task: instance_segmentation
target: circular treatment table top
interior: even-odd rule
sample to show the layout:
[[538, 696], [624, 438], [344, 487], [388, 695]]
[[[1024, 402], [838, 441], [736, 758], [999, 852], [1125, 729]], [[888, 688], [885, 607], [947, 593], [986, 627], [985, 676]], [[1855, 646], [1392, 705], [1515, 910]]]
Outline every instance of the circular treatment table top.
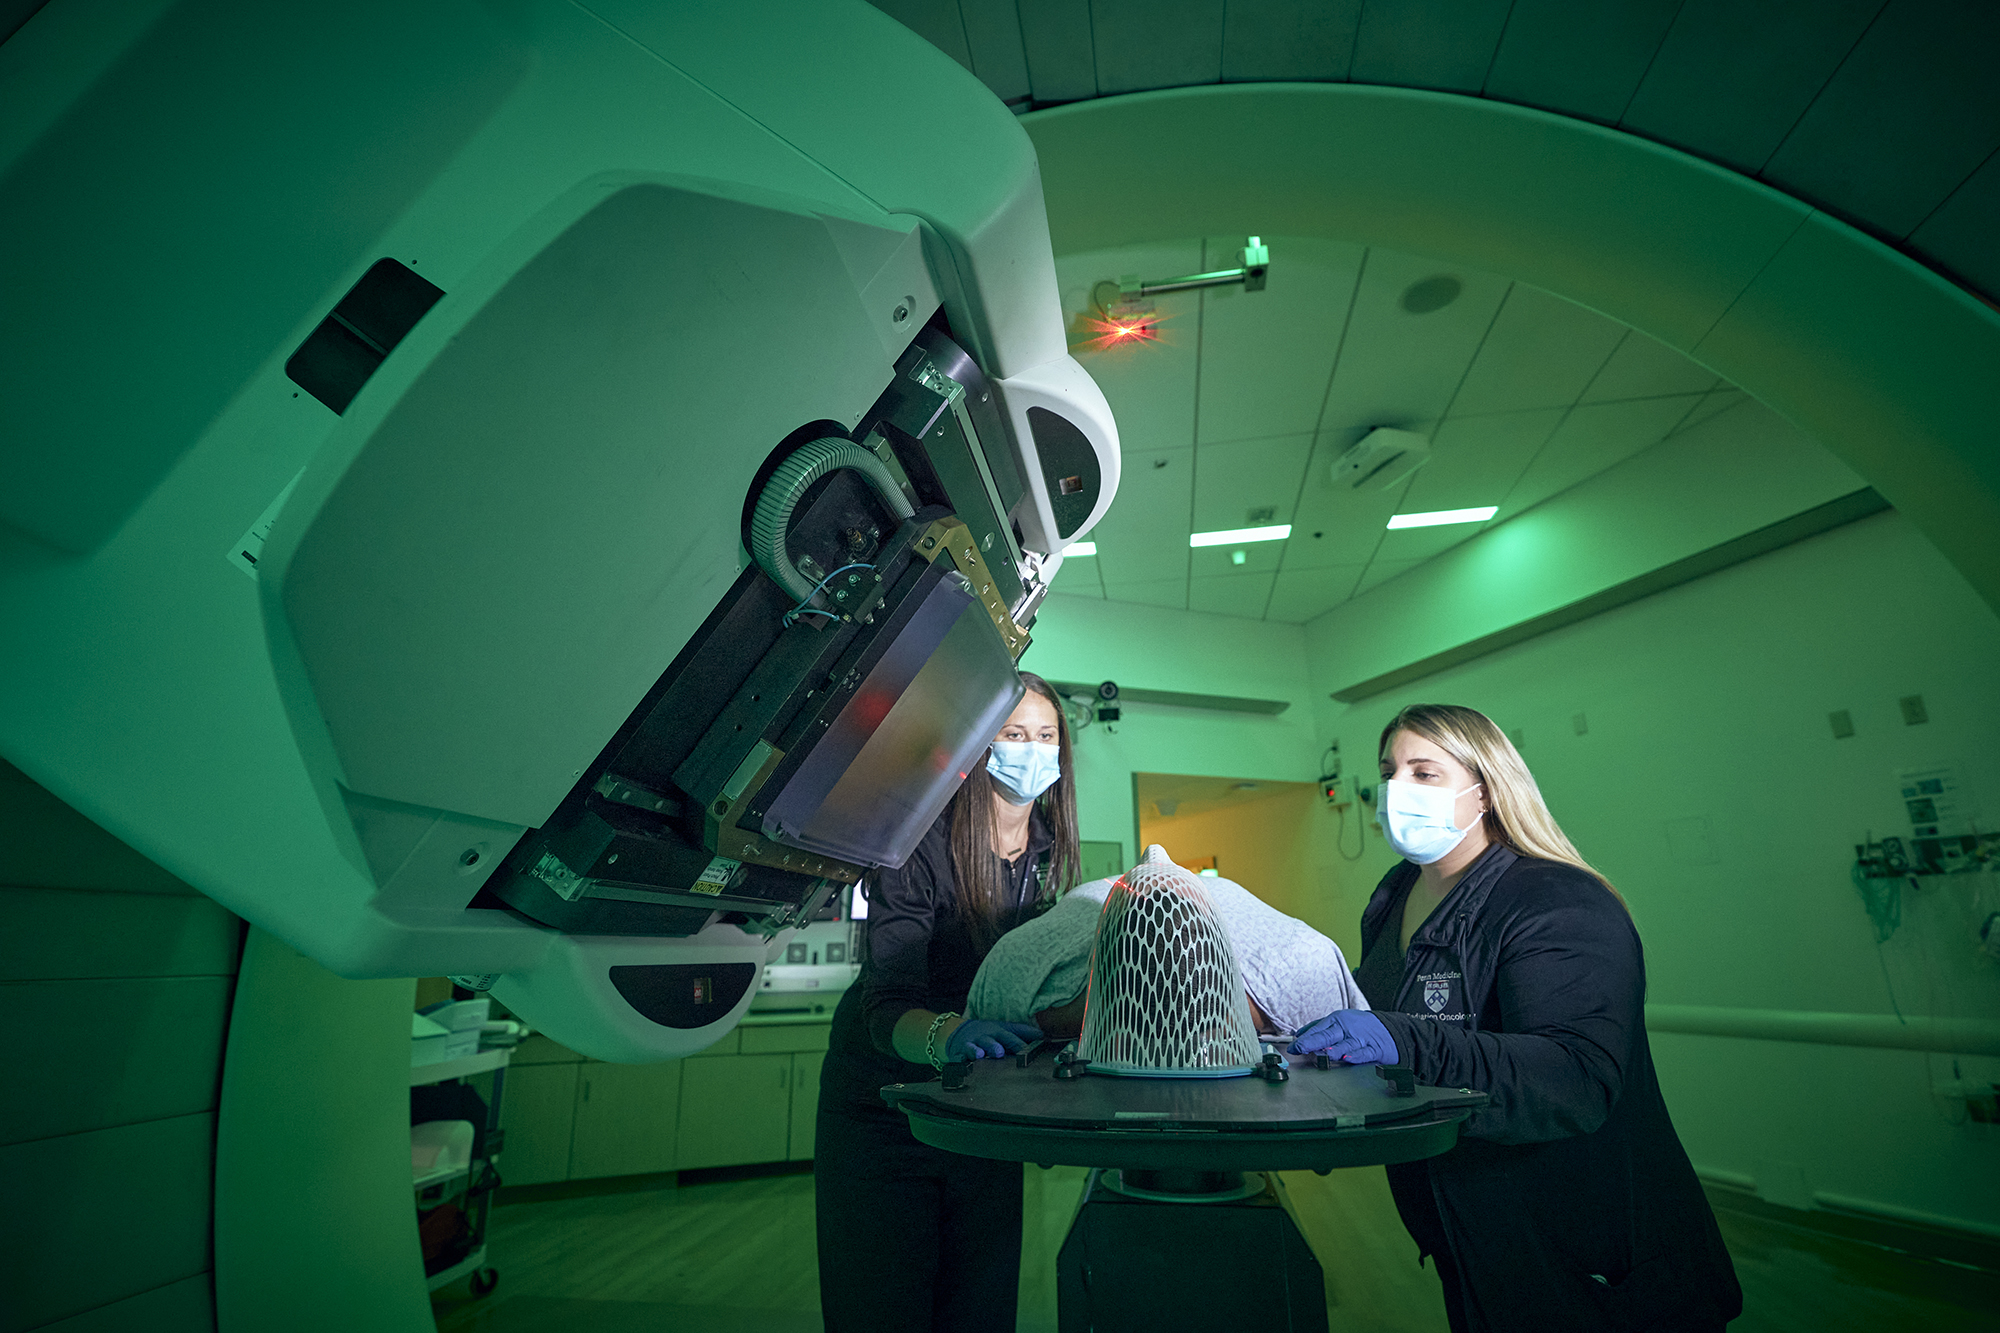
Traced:
[[1483, 1092], [1417, 1086], [1403, 1097], [1369, 1065], [1318, 1069], [1310, 1056], [1288, 1056], [1288, 1081], [1274, 1083], [1257, 1076], [1217, 1079], [1134, 1078], [1091, 1074], [1073, 1079], [1054, 1078], [1055, 1062], [1045, 1053], [1023, 1065], [1013, 1058], [971, 1062], [963, 1087], [947, 1091], [943, 1080], [885, 1086], [881, 1096], [908, 1116], [914, 1137], [933, 1146], [971, 1156], [1042, 1163], [1150, 1170], [1244, 1171], [1334, 1168], [1410, 1161], [1440, 1154], [1456, 1144], [1460, 1122], [1489, 1100]]

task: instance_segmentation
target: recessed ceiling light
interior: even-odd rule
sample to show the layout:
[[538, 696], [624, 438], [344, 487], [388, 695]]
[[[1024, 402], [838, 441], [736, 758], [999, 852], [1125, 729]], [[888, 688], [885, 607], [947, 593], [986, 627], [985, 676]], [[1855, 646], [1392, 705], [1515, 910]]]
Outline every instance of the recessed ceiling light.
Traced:
[[1279, 525], [1195, 533], [1190, 535], [1189, 546], [1196, 548], [1288, 539], [1291, 529], [1290, 524]]
[[1065, 548], [1064, 552], [1065, 556], [1095, 556], [1097, 552], [1097, 544], [1092, 541], [1077, 541]]
[[1483, 507], [1393, 515], [1386, 526], [1390, 529], [1415, 528], [1487, 521], [1497, 512], [1497, 506]]

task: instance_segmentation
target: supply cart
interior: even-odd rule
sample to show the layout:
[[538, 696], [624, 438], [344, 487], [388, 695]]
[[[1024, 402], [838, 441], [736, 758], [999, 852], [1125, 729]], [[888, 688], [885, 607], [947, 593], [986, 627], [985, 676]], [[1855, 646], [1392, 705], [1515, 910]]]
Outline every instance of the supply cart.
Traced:
[[[413, 1128], [425, 1103], [437, 1110], [455, 1105], [476, 1113], [474, 1145], [468, 1161], [444, 1161], [427, 1173], [412, 1176], [420, 1235], [425, 1238], [427, 1286], [433, 1292], [465, 1276], [474, 1297], [486, 1296], [498, 1283], [499, 1273], [487, 1264], [486, 1232], [493, 1194], [501, 1182], [495, 1163], [502, 1146], [501, 1109], [506, 1068], [511, 1058], [512, 1048], [483, 1049], [459, 1058], [412, 1067]], [[482, 1099], [466, 1080], [489, 1071], [494, 1076], [489, 1098]], [[457, 1096], [424, 1096], [420, 1089], [441, 1090], [449, 1084], [461, 1089]], [[473, 1119], [473, 1115], [421, 1114], [422, 1121]]]

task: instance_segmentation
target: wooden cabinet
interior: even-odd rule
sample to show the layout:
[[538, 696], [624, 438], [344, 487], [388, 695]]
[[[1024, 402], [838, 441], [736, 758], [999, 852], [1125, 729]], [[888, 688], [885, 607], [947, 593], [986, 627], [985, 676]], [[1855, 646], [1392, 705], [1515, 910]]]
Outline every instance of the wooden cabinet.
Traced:
[[641, 1066], [593, 1062], [539, 1035], [521, 1044], [508, 1073], [502, 1118], [507, 1137], [499, 1168], [508, 1186], [679, 1170], [811, 1159], [820, 1074], [831, 1025], [821, 1022], [744, 1025], [712, 1047], [685, 1059]]
[[677, 1168], [689, 1169], [787, 1160], [793, 1056], [786, 1054], [758, 1054], [685, 1062]]
[[649, 1173], [676, 1170], [676, 1137], [679, 1117], [683, 1060], [655, 1064], [625, 1065], [592, 1062], [580, 1065], [568, 1175], [574, 1179]]
[[506, 1073], [501, 1118], [506, 1137], [497, 1165], [506, 1185], [538, 1184], [568, 1179], [578, 1082], [579, 1063], [513, 1064]]
[[814, 1154], [816, 1117], [823, 1052], [793, 1054], [790, 1109], [790, 1125], [788, 1161], [810, 1160]]

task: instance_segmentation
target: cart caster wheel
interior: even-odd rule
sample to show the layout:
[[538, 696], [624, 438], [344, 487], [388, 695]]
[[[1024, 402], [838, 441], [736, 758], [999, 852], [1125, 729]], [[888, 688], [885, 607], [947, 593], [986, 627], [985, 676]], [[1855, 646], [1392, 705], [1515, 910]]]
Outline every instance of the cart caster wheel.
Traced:
[[469, 1291], [474, 1298], [483, 1298], [494, 1290], [499, 1280], [499, 1275], [496, 1269], [486, 1267], [474, 1271], [469, 1278]]

